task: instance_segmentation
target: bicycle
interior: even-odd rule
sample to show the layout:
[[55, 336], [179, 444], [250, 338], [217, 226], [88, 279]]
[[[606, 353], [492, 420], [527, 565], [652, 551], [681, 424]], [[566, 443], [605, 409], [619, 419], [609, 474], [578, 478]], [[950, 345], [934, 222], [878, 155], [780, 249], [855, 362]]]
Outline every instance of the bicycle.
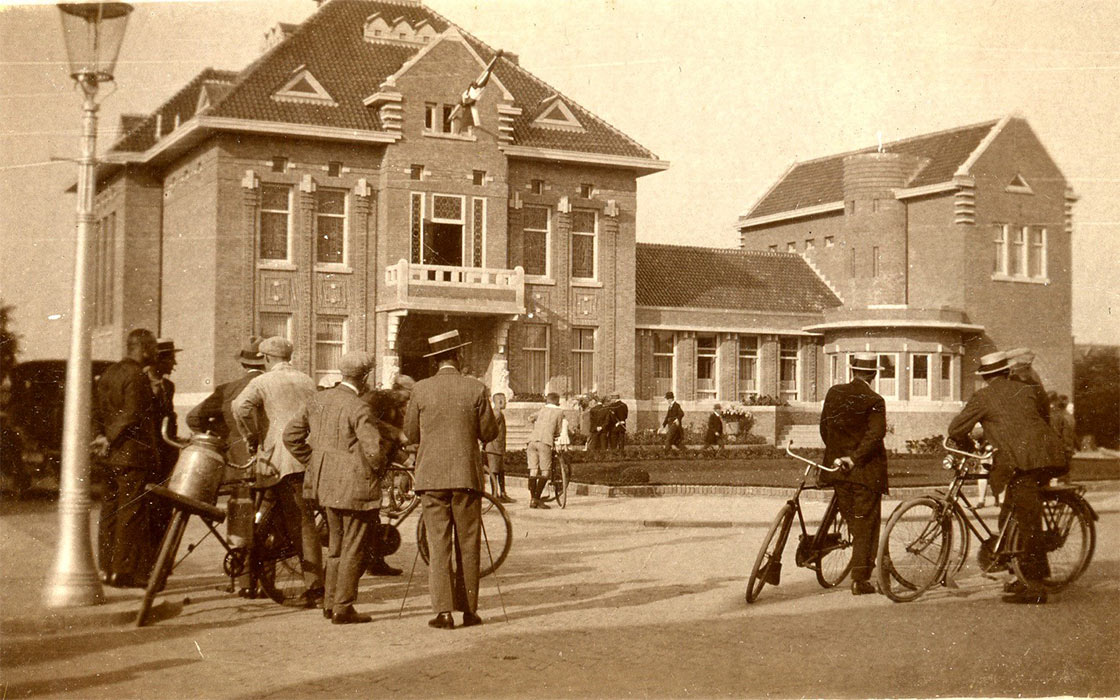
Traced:
[[555, 501], [562, 510], [566, 508], [571, 469], [567, 448], [557, 447], [552, 450], [552, 456], [546, 481], [539, 500], [543, 503]]
[[[481, 535], [489, 563], [484, 565], [480, 562], [480, 577], [488, 576], [499, 568], [507, 558], [512, 546], [512, 523], [504, 506], [489, 492], [478, 491], [482, 502], [480, 506], [481, 516]], [[416, 537], [418, 552], [426, 565], [430, 563], [424, 520], [422, 516], [417, 522]]]
[[848, 526], [839, 509], [835, 492], [829, 501], [818, 530], [811, 535], [808, 531], [800, 501], [802, 490], [828, 488], [806, 485], [813, 468], [834, 473], [838, 468], [827, 467], [794, 453], [791, 440], [785, 450], [787, 455], [806, 463], [800, 482], [790, 499], [780, 509], [762, 543], [752, 569], [746, 588], [746, 601], [753, 604], [765, 585], [779, 586], [783, 553], [796, 515], [801, 532], [794, 562], [799, 567], [813, 569], [820, 586], [830, 589], [840, 584], [852, 569], [852, 541]]
[[[995, 449], [974, 453], [951, 448], [947, 439], [942, 443], [947, 453], [942, 466], [953, 473], [948, 489], [900, 503], [888, 519], [879, 542], [877, 557], [877, 569], [880, 591], [897, 603], [915, 600], [935, 585], [955, 586], [952, 576], [962, 569], [968, 557], [972, 536], [979, 540], [978, 561], [982, 574], [989, 576], [1001, 571], [1011, 571], [1025, 586], [1039, 583], [1024, 576], [1020, 559], [1024, 551], [1014, 517], [1007, 517], [994, 532], [963, 491], [963, 486], [987, 477]], [[1049, 592], [1060, 590], [1075, 581], [1087, 568], [1095, 548], [1095, 520], [1099, 518], [1083, 496], [1084, 487], [1076, 485], [1045, 486], [1041, 489], [1043, 502], [1042, 535], [1050, 573], [1040, 584]]]

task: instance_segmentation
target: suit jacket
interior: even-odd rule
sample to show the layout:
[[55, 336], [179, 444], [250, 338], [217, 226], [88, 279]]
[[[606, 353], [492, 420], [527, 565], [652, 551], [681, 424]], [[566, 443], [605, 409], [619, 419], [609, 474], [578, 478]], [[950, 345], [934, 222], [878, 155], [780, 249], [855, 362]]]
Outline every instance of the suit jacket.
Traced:
[[722, 417], [714, 412], [708, 415], [707, 427], [704, 440], [706, 444], [714, 444], [723, 436], [724, 428]]
[[680, 426], [683, 421], [684, 413], [678, 402], [673, 401], [668, 408], [667, 413], [663, 421], [663, 427], [668, 427], [674, 420]]
[[333, 388], [317, 393], [287, 425], [283, 432], [283, 441], [288, 451], [306, 467], [303, 488], [304, 497], [325, 507], [348, 510], [366, 511], [380, 508], [380, 474], [382, 470], [380, 455], [380, 436], [369, 404], [360, 398], [356, 388], [341, 382]]
[[1036, 409], [1041, 417], [1046, 421], [1050, 421], [1050, 405], [1048, 396], [1046, 391], [1037, 372], [1032, 367], [1028, 366], [1013, 369], [1009, 375], [1010, 379], [1023, 383], [1031, 387], [1034, 393], [1033, 397]]
[[1004, 377], [995, 377], [984, 387], [975, 392], [962, 410], [949, 425], [949, 438], [968, 449], [972, 444], [969, 433], [978, 421], [984, 429], [984, 439], [996, 448], [990, 480], [993, 487], [997, 492], [1005, 488], [1015, 470], [1032, 470], [1050, 467], [1068, 467], [1068, 462], [1060, 438], [1038, 412], [1035, 392], [1030, 385]]
[[855, 466], [848, 472], [822, 472], [820, 480], [823, 484], [850, 482], [862, 485], [877, 493], [888, 493], [887, 457], [883, 440], [886, 433], [885, 400], [861, 379], [854, 379], [850, 382], [831, 387], [826, 395], [820, 421], [820, 433], [825, 445], [824, 464], [831, 467], [835, 459], [850, 456]]
[[[161, 433], [164, 419], [168, 421], [167, 433], [172, 439], [177, 439], [177, 417], [174, 406], [175, 384], [165, 376], [157, 376], [149, 374], [153, 394], [155, 398], [157, 435]], [[160, 437], [157, 441], [157, 448], [160, 455], [160, 473], [157, 477], [161, 480], [169, 477], [179, 457], [179, 449], [169, 444]]]
[[264, 484], [277, 481], [286, 475], [304, 472], [304, 465], [289, 453], [283, 444], [282, 433], [287, 424], [316, 393], [315, 382], [307, 375], [294, 368], [290, 363], [281, 362], [262, 374], [253, 378], [232, 402], [231, 408], [236, 422], [250, 452], [257, 448], [257, 472]]
[[98, 381], [92, 414], [98, 432], [107, 437], [110, 443], [109, 454], [103, 461], [113, 466], [153, 472], [159, 468], [158, 435], [158, 409], [149, 378], [137, 361], [127, 357], [108, 368]]
[[247, 462], [250, 456], [239, 430], [231, 408], [231, 403], [241, 392], [253, 378], [261, 374], [262, 370], [254, 368], [235, 380], [218, 385], [213, 393], [188, 413], [186, 420], [188, 427], [195, 433], [207, 432], [220, 438], [227, 443], [226, 457], [231, 463], [239, 465]]
[[625, 430], [626, 421], [628, 416], [628, 406], [621, 400], [611, 402], [608, 406], [610, 413], [610, 426], [612, 430], [618, 429]]
[[533, 427], [529, 439], [529, 443], [538, 442], [552, 447], [556, 438], [560, 436], [564, 417], [563, 409], [557, 405], [545, 404], [532, 419]]
[[503, 412], [493, 410], [497, 432], [494, 439], [485, 443], [483, 450], [486, 454], [504, 455], [506, 450], [506, 420]]
[[478, 443], [492, 441], [497, 435], [497, 427], [490, 406], [487, 388], [478, 380], [463, 376], [453, 367], [443, 366], [434, 376], [416, 383], [406, 412], [405, 432], [411, 442], [418, 444], [416, 459], [414, 488], [418, 491], [460, 489], [481, 490], [481, 454]]

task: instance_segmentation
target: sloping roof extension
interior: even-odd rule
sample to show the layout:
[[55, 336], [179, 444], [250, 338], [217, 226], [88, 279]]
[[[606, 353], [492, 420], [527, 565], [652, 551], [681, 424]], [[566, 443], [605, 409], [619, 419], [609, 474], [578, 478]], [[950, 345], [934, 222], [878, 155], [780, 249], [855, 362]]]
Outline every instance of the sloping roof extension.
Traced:
[[639, 243], [636, 248], [636, 304], [640, 306], [719, 309], [791, 313], [816, 313], [828, 308], [840, 306], [841, 302], [799, 254]]
[[[851, 154], [875, 152], [879, 147], [874, 146], [859, 150], [796, 163], [779, 180], [753, 207], [742, 219], [747, 220], [843, 200], [843, 158]], [[1001, 122], [994, 120], [986, 122], [883, 144], [883, 151], [916, 156], [923, 164], [912, 176], [906, 187], [913, 188], [948, 182], [989, 134]]]
[[200, 90], [209, 89], [213, 100], [215, 86], [230, 86], [238, 76], [237, 72], [205, 68], [177, 93], [145, 118], [134, 123], [130, 131], [121, 137], [112, 148], [113, 151], [136, 152], [144, 151], [158, 140], [155, 133], [158, 114], [161, 136], [173, 131], [176, 115], [182, 123], [194, 117]]
[[[414, 26], [425, 20], [440, 34], [453, 25], [486, 62], [492, 58], [497, 51], [425, 6], [376, 0], [333, 0], [325, 4], [287, 37], [237, 74], [206, 70], [160, 109], [166, 134], [168, 118], [179, 112], [181, 121], [192, 116], [201, 84], [220, 73], [228, 77], [229, 89], [208, 109], [208, 116], [370, 131], [381, 131], [376, 109], [364, 106], [363, 99], [376, 92], [381, 83], [421, 49], [417, 46], [365, 41], [363, 35], [364, 20], [375, 13], [396, 19], [402, 17]], [[514, 122], [515, 145], [656, 160], [657, 156], [566, 97], [564, 102], [577, 114], [585, 129], [584, 133], [530, 128], [540, 109], [542, 101], [559, 92], [506, 58], [495, 66], [495, 73], [514, 96], [515, 104], [524, 111]], [[337, 106], [284, 102], [270, 98], [301, 67], [310, 71], [335, 101]], [[114, 151], [142, 151], [155, 145], [154, 118], [116, 144]], [[190, 113], [177, 108], [180, 99], [191, 104]]]

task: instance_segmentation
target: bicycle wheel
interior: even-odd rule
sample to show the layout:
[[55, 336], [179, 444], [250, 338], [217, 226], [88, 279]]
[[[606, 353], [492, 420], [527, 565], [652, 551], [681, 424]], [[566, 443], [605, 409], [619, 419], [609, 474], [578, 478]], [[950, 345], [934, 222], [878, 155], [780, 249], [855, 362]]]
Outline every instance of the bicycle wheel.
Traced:
[[386, 470], [381, 479], [381, 510], [384, 517], [394, 520], [401, 520], [413, 511], [419, 504], [420, 497], [413, 489], [413, 475], [412, 471], [400, 465], [394, 464]]
[[[512, 547], [512, 525], [506, 509], [489, 493], [479, 492], [484, 505], [490, 504], [481, 514], [480, 533], [481, 542], [480, 549], [480, 577], [488, 576], [504, 563]], [[418, 520], [416, 536], [418, 551], [425, 564], [430, 564], [430, 558], [423, 516]]]
[[778, 513], [764, 539], [756, 557], [746, 588], [746, 601], [749, 605], [755, 601], [766, 583], [777, 586], [780, 581], [781, 559], [785, 541], [793, 521], [794, 513], [792, 506], [787, 503]]
[[174, 508], [172, 519], [161, 543], [161, 547], [151, 573], [135, 622], [135, 627], [142, 627], [145, 623], [155, 597], [164, 587], [175, 562], [175, 557], [190, 514], [179, 508]]
[[556, 493], [558, 503], [561, 509], [566, 508], [570, 475], [570, 467], [566, 455], [560, 454], [557, 459], [559, 470], [553, 473], [554, 478], [558, 476], [559, 480], [553, 482], [553, 487]]
[[956, 574], [962, 570], [969, 556], [971, 543], [971, 535], [967, 523], [966, 515], [958, 504], [954, 509], [953, 518], [952, 546], [950, 551], [947, 569], [948, 574]]
[[815, 571], [818, 582], [823, 588], [831, 588], [840, 584], [852, 569], [852, 540], [847, 523], [837, 508], [829, 522], [820, 524], [822, 529], [817, 539], [818, 561]]
[[279, 604], [293, 604], [306, 589], [303, 576], [300, 558], [300, 545], [292, 542], [285, 529], [276, 509], [269, 508], [255, 531], [251, 565], [256, 575], [256, 579], [267, 596]]
[[901, 503], [891, 515], [881, 537], [877, 557], [877, 571], [881, 591], [897, 603], [915, 600], [934, 584], [940, 581], [947, 567], [952, 543], [952, 517], [936, 499], [923, 497]]
[[[1047, 498], [1043, 503], [1042, 533], [1049, 573], [1041, 583], [1046, 590], [1052, 592], [1060, 590], [1075, 581], [1087, 568], [1095, 549], [1095, 527], [1092, 516], [1082, 497], [1070, 492], [1059, 492]], [[1010, 535], [1011, 552], [1021, 552], [1020, 530], [1013, 523]], [[1029, 585], [1033, 582], [1023, 574], [1019, 557], [1014, 556], [1011, 563], [1012, 569], [1019, 580]]]

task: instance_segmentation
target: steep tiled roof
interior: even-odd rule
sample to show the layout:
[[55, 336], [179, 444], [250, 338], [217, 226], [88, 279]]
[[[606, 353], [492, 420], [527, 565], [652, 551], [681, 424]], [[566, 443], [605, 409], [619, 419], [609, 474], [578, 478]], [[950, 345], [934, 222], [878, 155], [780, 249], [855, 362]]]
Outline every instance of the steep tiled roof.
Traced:
[[[330, 0], [289, 35], [238, 74], [219, 101], [212, 104], [209, 112], [212, 116], [374, 131], [381, 130], [376, 110], [363, 105], [363, 100], [377, 91], [381, 83], [421, 49], [418, 45], [366, 42], [363, 37], [364, 20], [375, 13], [394, 21], [402, 17], [415, 27], [425, 20], [439, 33], [455, 25], [483, 60], [489, 61], [496, 51], [424, 5], [374, 0]], [[558, 92], [510, 60], [499, 60], [494, 72], [524, 113], [513, 123], [515, 145], [651, 159], [657, 156], [565, 97], [565, 103], [573, 110], [584, 127], [584, 132], [531, 128], [542, 100]], [[302, 66], [307, 68], [334, 100], [337, 106], [273, 100], [271, 96]], [[116, 150], [142, 151], [156, 143], [153, 127], [142, 130], [117, 143]], [[191, 115], [204, 77], [200, 75], [171, 101], [190, 93]], [[168, 102], [159, 111], [175, 113]], [[164, 114], [164, 134], [169, 130]]]
[[813, 313], [841, 305], [841, 301], [798, 254], [639, 243], [636, 249], [636, 304], [642, 306], [726, 309], [796, 313]]
[[[760, 217], [842, 200], [842, 163], [845, 156], [876, 151], [878, 147], [874, 146], [860, 150], [797, 163], [792, 166], [749, 212], [748, 218]], [[923, 164], [912, 176], [906, 187], [918, 187], [947, 182], [999, 122], [990, 121], [981, 124], [973, 125], [883, 144], [883, 151], [916, 156]]]
[[215, 85], [230, 85], [237, 77], [239, 73], [208, 68], [202, 71], [177, 93], [141, 122], [136, 125], [115, 144], [111, 150], [132, 152], [145, 150], [156, 142], [156, 115], [160, 116], [159, 122], [161, 134], [167, 134], [173, 130], [177, 115], [181, 124], [195, 116], [199, 93], [205, 87], [212, 90]]

